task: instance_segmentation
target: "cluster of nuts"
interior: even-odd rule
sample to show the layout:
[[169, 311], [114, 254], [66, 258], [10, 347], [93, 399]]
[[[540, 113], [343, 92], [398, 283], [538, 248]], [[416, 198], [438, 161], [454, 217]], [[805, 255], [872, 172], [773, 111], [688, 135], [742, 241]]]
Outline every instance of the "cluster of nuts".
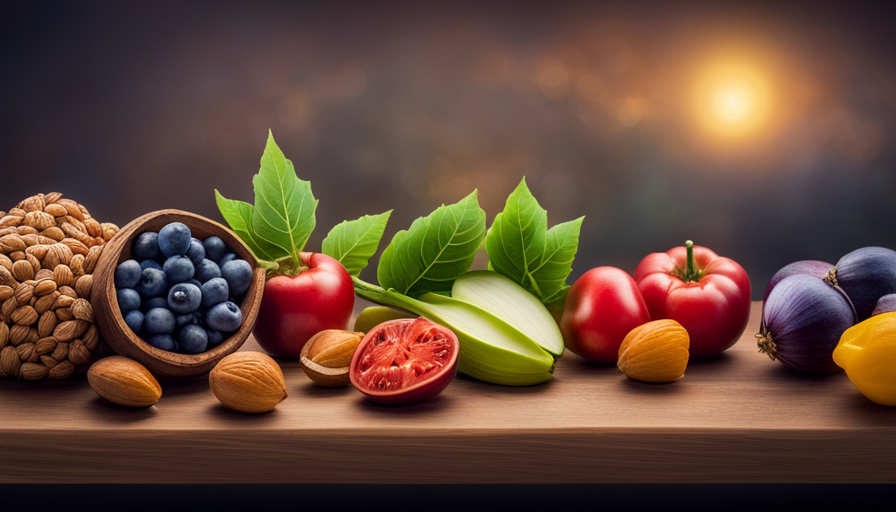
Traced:
[[6, 213], [0, 211], [0, 376], [29, 380], [64, 379], [70, 376], [78, 366], [87, 364], [100, 347], [100, 337], [89, 300], [93, 281], [92, 274], [105, 244], [119, 231], [117, 225], [95, 221], [83, 206], [56, 193], [34, 195]]

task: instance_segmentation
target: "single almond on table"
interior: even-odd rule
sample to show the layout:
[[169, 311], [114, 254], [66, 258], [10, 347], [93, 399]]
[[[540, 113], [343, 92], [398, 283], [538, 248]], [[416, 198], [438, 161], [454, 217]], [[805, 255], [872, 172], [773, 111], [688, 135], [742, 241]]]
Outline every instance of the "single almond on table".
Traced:
[[155, 377], [141, 364], [131, 359], [116, 355], [102, 359], [91, 366], [87, 375], [90, 386], [100, 396], [119, 405], [135, 407], [148, 407], [158, 402], [162, 394], [162, 389]]
[[272, 410], [287, 397], [284, 375], [278, 364], [269, 355], [255, 351], [244, 351], [231, 354], [221, 359], [211, 371], [209, 377], [210, 388], [221, 403], [234, 410], [249, 413], [262, 413]]
[[623, 374], [632, 379], [655, 383], [674, 381], [683, 376], [688, 362], [689, 336], [686, 330], [675, 320], [664, 319], [649, 322], [637, 327], [628, 333], [620, 346], [618, 362], [618, 367]]

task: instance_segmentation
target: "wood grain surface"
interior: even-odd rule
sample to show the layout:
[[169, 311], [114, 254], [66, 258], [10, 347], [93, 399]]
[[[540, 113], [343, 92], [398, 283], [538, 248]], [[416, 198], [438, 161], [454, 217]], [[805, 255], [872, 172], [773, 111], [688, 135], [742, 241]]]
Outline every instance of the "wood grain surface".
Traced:
[[[115, 406], [96, 396], [84, 379], [60, 382], [0, 382], [0, 483], [725, 483], [896, 483], [896, 408], [879, 407], [862, 396], [843, 374], [826, 377], [808, 377], [792, 373], [757, 351], [753, 336], [758, 330], [759, 303], [754, 303], [751, 322], [741, 340], [718, 360], [691, 364], [682, 380], [669, 384], [655, 385], [630, 381], [614, 367], [590, 365], [569, 352], [560, 359], [552, 383], [526, 388], [499, 387], [459, 376], [441, 395], [427, 402], [400, 408], [374, 405], [352, 388], [327, 389], [311, 384], [296, 362], [282, 361], [290, 397], [269, 414], [249, 415], [233, 412], [219, 404], [208, 388], [207, 378], [163, 383], [163, 398], [154, 407], [133, 410]], [[241, 350], [259, 350], [251, 337]]]

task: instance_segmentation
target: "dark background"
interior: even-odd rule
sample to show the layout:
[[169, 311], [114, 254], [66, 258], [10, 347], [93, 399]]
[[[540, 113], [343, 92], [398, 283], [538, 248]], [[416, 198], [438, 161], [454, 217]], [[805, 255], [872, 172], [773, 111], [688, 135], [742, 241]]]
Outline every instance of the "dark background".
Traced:
[[[342, 220], [395, 208], [386, 238], [442, 203], [453, 203], [477, 187], [489, 224], [523, 175], [554, 224], [585, 215], [573, 279], [592, 267], [611, 264], [632, 272], [642, 257], [691, 239], [741, 263], [751, 276], [755, 300], [776, 268], [801, 258], [836, 262], [844, 253], [869, 244], [896, 248], [895, 202], [896, 64], [891, 17], [871, 5], [754, 3], [721, 7], [712, 3], [642, 3], [626, 6], [557, 3], [423, 6], [373, 2], [367, 6], [348, 3], [169, 4], [157, 2], [87, 3], [10, 2], [3, 5], [0, 26], [0, 211], [37, 192], [58, 191], [84, 204], [97, 219], [122, 225], [145, 212], [165, 208], [185, 209], [219, 220], [212, 189], [251, 202], [252, 183], [269, 129], [319, 199], [316, 230], [307, 247], [315, 252], [329, 229]], [[749, 62], [768, 84], [767, 114], [762, 126], [746, 136], [724, 137], [702, 126], [693, 108], [694, 80], [709, 61]]]

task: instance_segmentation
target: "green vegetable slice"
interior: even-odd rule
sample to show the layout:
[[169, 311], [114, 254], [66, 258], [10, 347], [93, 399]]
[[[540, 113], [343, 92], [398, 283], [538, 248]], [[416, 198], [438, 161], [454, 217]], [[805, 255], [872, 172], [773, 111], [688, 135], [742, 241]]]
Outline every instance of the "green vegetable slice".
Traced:
[[476, 190], [456, 204], [448, 206], [442, 205], [428, 216], [416, 219], [408, 230], [398, 232], [384, 251], [379, 263], [377, 274], [380, 285], [403, 294], [415, 296], [427, 292], [449, 291], [455, 278], [468, 270], [472, 264], [477, 249], [486, 233], [485, 212], [479, 207]]
[[391, 210], [378, 215], [367, 215], [352, 221], [344, 221], [333, 228], [322, 242], [322, 252], [341, 262], [351, 276], [357, 277], [367, 265], [369, 260], [376, 252], [391, 214]]
[[495, 272], [486, 270], [467, 272], [455, 280], [452, 290], [452, 297], [472, 304], [502, 319], [534, 341], [545, 350], [557, 357], [561, 356], [564, 350], [564, 343], [560, 329], [548, 309], [533, 295], [512, 280]]
[[524, 178], [507, 200], [504, 211], [496, 216], [486, 240], [490, 268], [518, 283], [545, 303], [554, 302], [564, 294], [569, 287], [566, 283], [578, 248], [578, 240], [583, 217], [547, 229], [547, 213], [539, 204], [528, 188]]

